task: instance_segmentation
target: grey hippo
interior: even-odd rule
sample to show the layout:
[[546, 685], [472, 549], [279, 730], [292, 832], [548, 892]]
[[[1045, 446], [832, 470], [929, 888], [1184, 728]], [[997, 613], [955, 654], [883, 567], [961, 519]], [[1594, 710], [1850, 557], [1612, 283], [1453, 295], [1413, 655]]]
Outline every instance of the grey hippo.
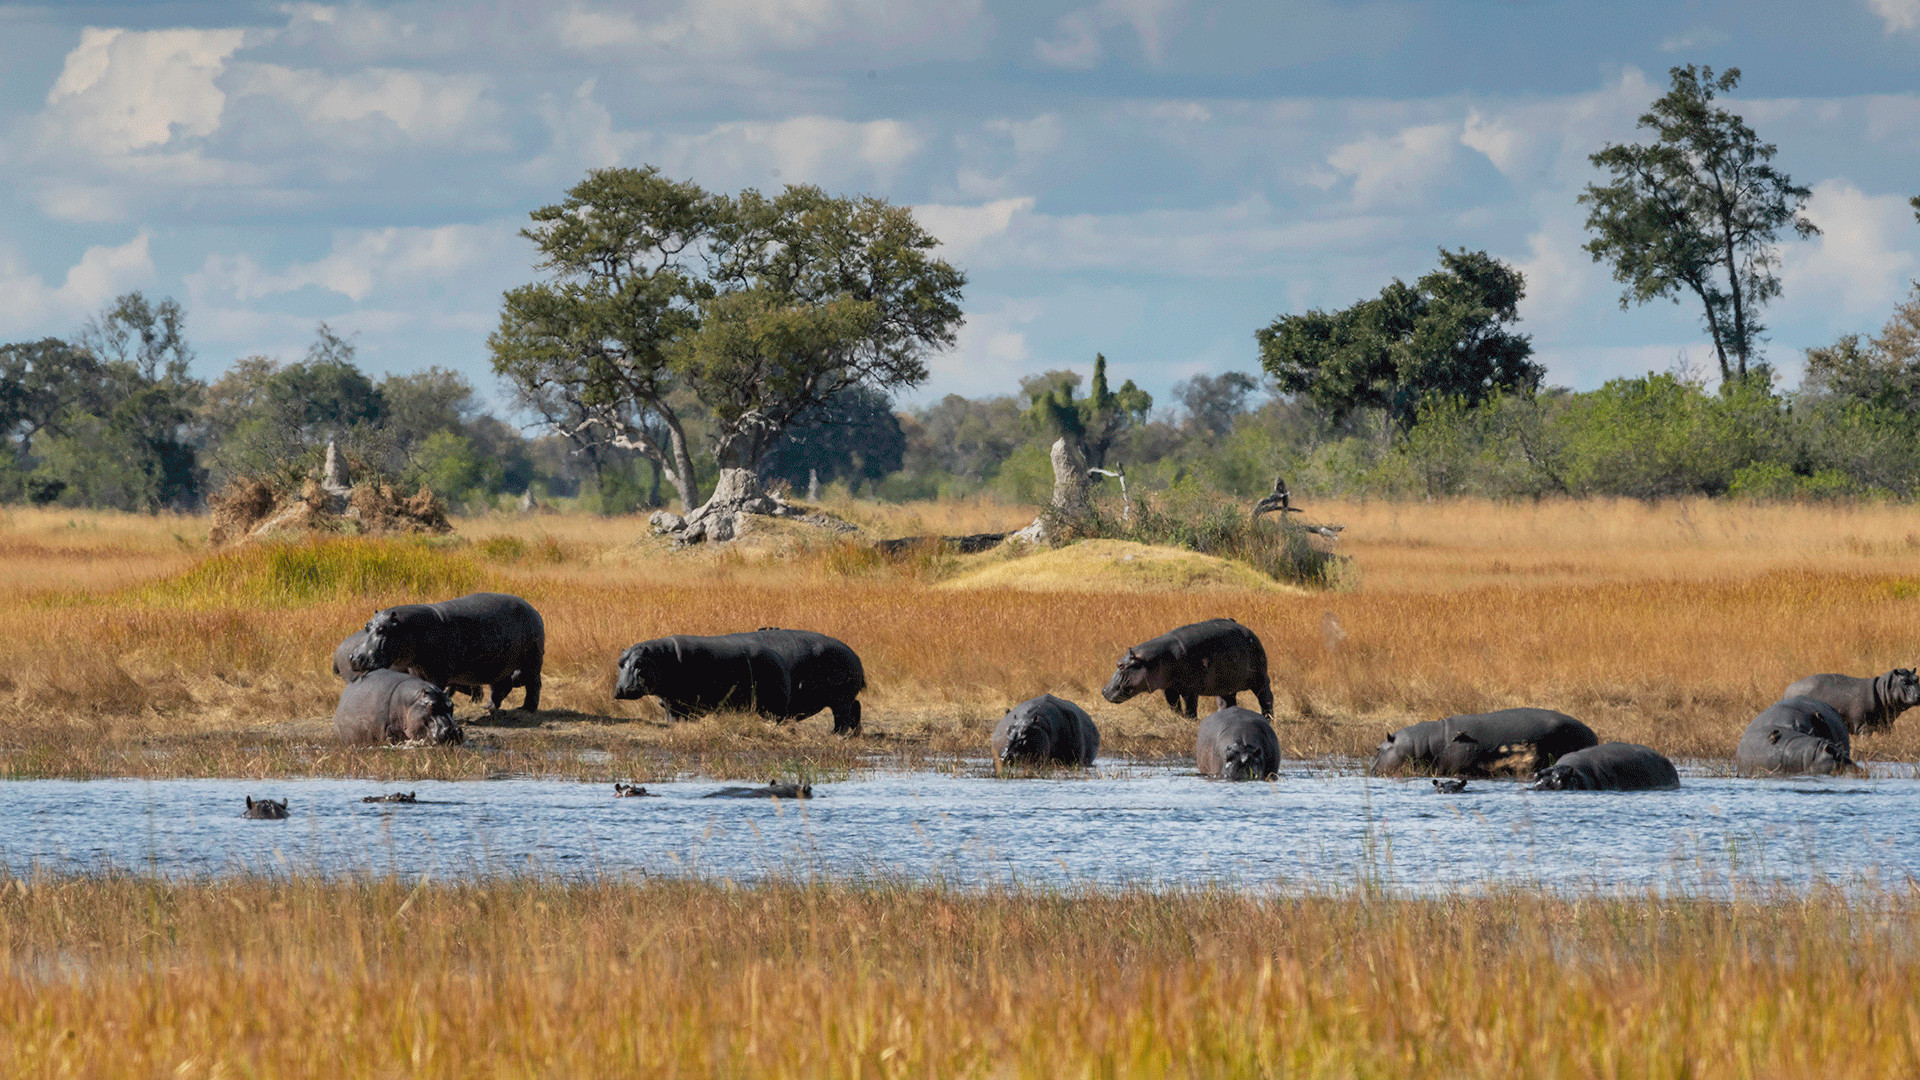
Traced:
[[384, 795], [366, 796], [362, 797], [362, 803], [375, 804], [414, 804], [418, 802], [416, 792], [396, 792]]
[[451, 699], [439, 686], [420, 678], [387, 668], [363, 673], [361, 677], [344, 687], [333, 718], [339, 738], [353, 745], [374, 745], [425, 740], [442, 745], [463, 743], [464, 734], [454, 719]]
[[741, 798], [810, 799], [812, 795], [811, 784], [805, 784], [771, 781], [764, 787], [756, 788], [735, 786], [725, 787], [702, 796], [702, 798]]
[[1787, 687], [1781, 698], [1809, 697], [1832, 706], [1851, 735], [1886, 731], [1904, 711], [1920, 704], [1920, 680], [1913, 669], [1894, 669], [1875, 677], [1857, 677], [1835, 674], [1820, 674], [1804, 677]]
[[1197, 717], [1198, 698], [1203, 695], [1218, 696], [1222, 707], [1236, 706], [1238, 692], [1251, 691], [1259, 703], [1261, 715], [1272, 717], [1273, 703], [1266, 651], [1255, 633], [1230, 618], [1221, 618], [1182, 626], [1126, 650], [1102, 693], [1107, 701], [1118, 704], [1145, 692], [1162, 691], [1169, 706], [1189, 718]]
[[1417, 723], [1389, 734], [1379, 747], [1371, 770], [1377, 774], [1412, 772], [1485, 778], [1498, 772], [1530, 777], [1565, 754], [1598, 745], [1598, 738], [1586, 724], [1566, 714], [1542, 708], [1520, 707], [1479, 714], [1463, 714]]
[[1088, 714], [1078, 705], [1050, 694], [1044, 694], [1016, 705], [995, 726], [991, 738], [995, 760], [1000, 763], [1091, 765], [1098, 754], [1100, 738], [1097, 728]]
[[1532, 787], [1537, 790], [1633, 791], [1674, 789], [1680, 786], [1679, 774], [1671, 761], [1654, 750], [1638, 744], [1610, 742], [1565, 754], [1553, 765], [1536, 773]]
[[270, 799], [256, 800], [247, 795], [243, 818], [262, 820], [280, 820], [289, 818], [288, 801], [284, 799], [277, 802]]
[[514, 687], [525, 687], [523, 710], [538, 710], [545, 645], [544, 623], [538, 612], [524, 599], [506, 594], [477, 593], [437, 603], [401, 605], [376, 612], [365, 628], [366, 637], [348, 659], [351, 669], [366, 672], [387, 668], [410, 672], [443, 688], [489, 686], [491, 708], [498, 709]]
[[1741, 775], [1832, 774], [1856, 767], [1850, 755], [1850, 738], [1844, 721], [1833, 707], [1812, 697], [1800, 696], [1780, 700], [1758, 714], [1743, 733], [1735, 753], [1735, 768]]
[[[365, 673], [352, 667], [352, 654], [359, 649], [366, 639], [368, 631], [361, 629], [350, 634], [337, 645], [333, 654], [332, 671], [337, 676], [350, 684]], [[483, 691], [482, 686], [453, 684], [447, 687], [448, 693], [466, 693], [473, 701], [478, 701]], [[408, 670], [409, 674], [420, 675], [419, 670]]]
[[1200, 722], [1196, 739], [1195, 756], [1197, 769], [1202, 775], [1229, 780], [1264, 780], [1277, 775], [1280, 761], [1280, 748], [1276, 732], [1265, 717], [1248, 709], [1236, 706], [1227, 706], [1211, 714]]
[[614, 697], [625, 701], [655, 695], [673, 720], [725, 708], [749, 710], [781, 720], [806, 718], [824, 709], [832, 710], [835, 734], [858, 734], [861, 724], [861, 705], [856, 696], [867, 686], [862, 663], [853, 649], [838, 639], [811, 631], [764, 628], [754, 631], [715, 636], [679, 635], [640, 642], [626, 649], [619, 661]]

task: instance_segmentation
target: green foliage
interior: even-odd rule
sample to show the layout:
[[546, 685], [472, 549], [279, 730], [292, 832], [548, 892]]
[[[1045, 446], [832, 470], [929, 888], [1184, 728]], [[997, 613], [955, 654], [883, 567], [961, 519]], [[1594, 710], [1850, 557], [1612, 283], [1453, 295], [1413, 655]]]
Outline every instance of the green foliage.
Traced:
[[1763, 142], [1734, 112], [1712, 106], [1716, 94], [1733, 90], [1741, 75], [1737, 68], [1726, 69], [1716, 81], [1710, 67], [1671, 68], [1672, 87], [1637, 123], [1657, 135], [1652, 145], [1610, 145], [1589, 159], [1613, 175], [1610, 185], [1589, 185], [1578, 201], [1591, 207], [1587, 227], [1598, 235], [1585, 245], [1594, 260], [1612, 262], [1615, 279], [1624, 284], [1621, 308], [1690, 291], [1702, 305], [1705, 324], [1714, 343], [1724, 386], [1746, 378], [1764, 327], [1757, 318], [1760, 307], [1781, 293], [1774, 242], [1781, 227], [1789, 225], [1803, 239], [1821, 231], [1799, 213], [1811, 192], [1771, 166], [1777, 147]]
[[1135, 500], [1129, 512], [1110, 500], [1096, 502], [1081, 514], [1066, 514], [1050, 507], [1043, 512], [1051, 535], [1063, 542], [1085, 539], [1115, 539], [1180, 548], [1243, 562], [1273, 579], [1312, 588], [1344, 588], [1354, 580], [1349, 559], [1326, 550], [1299, 524], [1276, 515], [1252, 516], [1245, 504], [1196, 485], [1186, 485]]
[[1033, 404], [1027, 415], [1032, 424], [1056, 437], [1065, 437], [1074, 443], [1090, 467], [1104, 468], [1110, 448], [1125, 429], [1144, 421], [1152, 406], [1152, 397], [1129, 380], [1116, 391], [1109, 389], [1104, 354], [1097, 354], [1087, 398], [1075, 400], [1074, 393], [1079, 377], [1072, 372], [1050, 372], [1036, 379], [1022, 380]]
[[1325, 412], [1338, 416], [1362, 409], [1383, 409], [1403, 431], [1412, 427], [1428, 398], [1460, 398], [1472, 405], [1500, 392], [1536, 389], [1545, 371], [1532, 361], [1529, 338], [1503, 329], [1518, 319], [1517, 303], [1524, 295], [1524, 276], [1483, 252], [1440, 250], [1441, 267], [1410, 286], [1396, 279], [1376, 298], [1337, 312], [1311, 311], [1303, 315], [1285, 315], [1256, 333], [1263, 366], [1283, 392], [1307, 395]]
[[322, 539], [291, 543], [256, 543], [217, 553], [181, 575], [140, 589], [151, 601], [187, 605], [301, 605], [330, 600], [365, 599], [388, 603], [411, 602], [420, 596], [456, 596], [472, 591], [481, 580], [479, 568], [469, 557], [450, 550], [446, 544], [417, 539]]

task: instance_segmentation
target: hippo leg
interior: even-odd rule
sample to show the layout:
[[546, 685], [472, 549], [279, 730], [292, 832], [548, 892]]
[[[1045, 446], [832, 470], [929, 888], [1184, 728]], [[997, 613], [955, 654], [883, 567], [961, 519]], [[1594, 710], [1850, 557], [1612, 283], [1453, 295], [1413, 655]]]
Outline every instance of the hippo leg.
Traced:
[[1189, 719], [1197, 719], [1198, 694], [1193, 695], [1182, 695], [1182, 714]]
[[1219, 703], [1219, 708], [1237, 707], [1237, 693], [1230, 693], [1216, 696]]
[[1271, 720], [1273, 714], [1273, 695], [1270, 684], [1263, 683], [1252, 690], [1260, 706], [1261, 715]]
[[856, 735], [860, 732], [862, 710], [860, 702], [855, 698], [842, 703], [838, 703], [831, 706], [834, 719], [834, 730], [836, 734], [849, 735]]
[[542, 686], [541, 674], [537, 671], [526, 678], [523, 684], [525, 690], [522, 707], [523, 711], [532, 712], [538, 710]]
[[1162, 692], [1169, 707], [1177, 712], [1181, 711], [1182, 707], [1180, 696], [1174, 689], [1167, 689]]

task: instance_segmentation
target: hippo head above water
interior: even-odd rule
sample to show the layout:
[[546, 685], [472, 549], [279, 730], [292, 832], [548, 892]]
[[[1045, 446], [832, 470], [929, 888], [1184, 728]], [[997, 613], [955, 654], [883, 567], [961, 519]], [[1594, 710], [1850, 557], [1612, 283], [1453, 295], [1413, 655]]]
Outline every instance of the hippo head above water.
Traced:
[[1151, 684], [1151, 667], [1136, 649], [1129, 648], [1119, 661], [1114, 674], [1102, 691], [1102, 695], [1108, 702], [1118, 704], [1138, 695], [1159, 688]]
[[1255, 744], [1237, 740], [1226, 748], [1222, 755], [1220, 778], [1233, 781], [1266, 779], [1272, 772], [1261, 747]]
[[247, 795], [243, 817], [248, 819], [265, 820], [283, 820], [289, 816], [288, 800], [282, 799], [277, 802], [271, 799], [256, 800]]
[[1010, 764], [1017, 761], [1047, 761], [1053, 758], [1053, 732], [1050, 724], [1028, 717], [1006, 729], [1006, 743], [999, 754], [1000, 762]]

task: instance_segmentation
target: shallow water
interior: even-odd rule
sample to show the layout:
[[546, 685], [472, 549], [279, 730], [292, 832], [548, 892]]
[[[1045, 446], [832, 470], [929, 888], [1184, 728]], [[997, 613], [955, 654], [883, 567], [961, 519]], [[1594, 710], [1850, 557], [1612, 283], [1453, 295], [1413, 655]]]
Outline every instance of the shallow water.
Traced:
[[[0, 868], [11, 874], [131, 869], [171, 876], [207, 877], [233, 873], [418, 874], [460, 878], [533, 872], [564, 876], [689, 875], [745, 881], [812, 876], [1044, 886], [1201, 885], [1270, 889], [1378, 884], [1416, 893], [1439, 893], [1505, 883], [1579, 890], [1655, 888], [1714, 895], [1745, 885], [1899, 884], [1920, 874], [1920, 780], [1910, 775], [1770, 781], [1687, 775], [1680, 791], [1641, 793], [1530, 792], [1513, 782], [1473, 782], [1462, 795], [1437, 794], [1427, 780], [1371, 779], [1301, 762], [1270, 784], [1209, 782], [1179, 768], [1103, 768], [1088, 776], [1007, 779], [927, 773], [889, 774], [818, 785], [808, 801], [702, 799], [723, 784], [706, 780], [647, 785], [659, 798], [615, 799], [610, 785], [526, 779], [414, 783], [418, 805], [364, 804], [360, 797], [392, 791], [395, 785], [356, 780], [17, 781], [0, 783]], [[289, 798], [292, 816], [283, 822], [242, 819], [243, 795]]]

